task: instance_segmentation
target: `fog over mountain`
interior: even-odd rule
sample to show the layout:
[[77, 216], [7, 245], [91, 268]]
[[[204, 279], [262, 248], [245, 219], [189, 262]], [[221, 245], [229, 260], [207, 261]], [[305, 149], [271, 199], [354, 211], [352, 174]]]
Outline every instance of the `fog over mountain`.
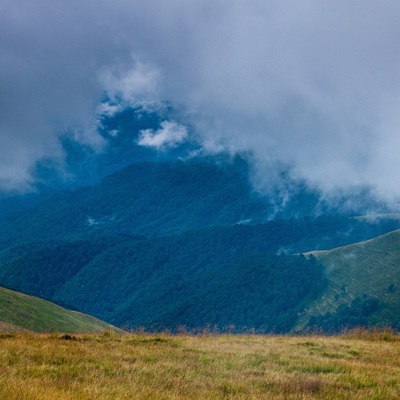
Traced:
[[163, 150], [190, 137], [196, 139], [207, 152], [227, 151], [252, 153], [256, 173], [255, 180], [260, 187], [269, 187], [279, 175], [276, 171], [288, 168], [293, 178], [299, 178], [328, 193], [367, 184], [381, 197], [391, 201], [400, 195], [398, 172], [400, 165], [399, 149], [400, 51], [400, 4], [395, 1], [294, 1], [184, 0], [112, 1], [4, 0], [0, 6], [0, 184], [2, 190], [27, 190], [33, 182], [32, 172], [37, 161], [49, 158], [62, 171], [65, 154], [59, 140], [65, 134], [98, 151], [103, 151], [108, 143], [97, 132], [99, 114], [114, 112], [122, 107], [140, 104], [155, 108], [160, 101], [169, 101], [183, 109], [180, 121], [166, 121], [159, 131], [145, 131], [141, 138], [142, 144]]

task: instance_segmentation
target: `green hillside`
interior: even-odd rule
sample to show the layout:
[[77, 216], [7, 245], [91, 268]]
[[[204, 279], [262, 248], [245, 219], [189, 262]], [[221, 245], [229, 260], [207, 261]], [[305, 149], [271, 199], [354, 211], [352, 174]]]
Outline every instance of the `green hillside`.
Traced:
[[0, 331], [28, 330], [39, 332], [83, 332], [87, 333], [104, 331], [113, 327], [91, 316], [68, 310], [47, 301], [18, 292], [3, 288], [0, 288]]
[[[196, 329], [209, 324], [226, 327], [233, 324], [241, 331], [244, 327], [264, 331], [287, 332], [297, 325], [298, 315], [323, 288], [325, 280], [321, 267], [303, 257], [290, 256], [289, 253], [298, 253], [322, 246], [336, 246], [346, 244], [352, 239], [370, 237], [379, 226], [359, 222], [350, 218], [322, 217], [317, 219], [281, 220], [258, 225], [237, 225], [196, 230], [165, 237], [150, 237], [123, 235], [67, 242], [55, 246], [41, 247], [40, 243], [28, 243], [0, 251], [0, 284], [36, 296], [64, 304], [118, 326], [163, 330], [184, 325]], [[345, 235], [351, 228], [351, 234]]]
[[327, 288], [308, 308], [302, 318], [303, 327], [308, 320], [309, 326], [313, 328], [321, 327], [325, 330], [330, 331], [361, 325], [384, 325], [400, 329], [400, 230], [396, 230], [373, 239], [327, 251], [319, 251], [312, 253], [324, 267], [328, 281]]

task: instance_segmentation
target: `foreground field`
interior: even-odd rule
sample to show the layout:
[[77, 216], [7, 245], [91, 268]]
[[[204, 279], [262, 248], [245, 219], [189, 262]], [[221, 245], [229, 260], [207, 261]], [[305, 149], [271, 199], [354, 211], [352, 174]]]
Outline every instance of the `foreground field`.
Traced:
[[121, 334], [107, 332], [103, 334], [79, 335], [13, 333], [0, 335], [0, 398], [9, 400], [120, 399], [327, 399], [400, 399], [400, 338], [389, 334], [357, 334], [337, 337], [301, 336], [242, 336], [222, 335], [180, 336], [136, 334]]

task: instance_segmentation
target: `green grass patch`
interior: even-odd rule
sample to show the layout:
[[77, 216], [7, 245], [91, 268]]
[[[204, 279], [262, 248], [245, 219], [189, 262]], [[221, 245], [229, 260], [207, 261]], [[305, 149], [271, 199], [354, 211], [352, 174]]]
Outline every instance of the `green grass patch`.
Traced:
[[110, 325], [95, 318], [88, 315], [68, 310], [45, 300], [0, 287], [0, 332], [5, 332], [26, 330], [38, 332], [66, 332], [70, 333], [77, 332], [98, 332], [115, 329]]

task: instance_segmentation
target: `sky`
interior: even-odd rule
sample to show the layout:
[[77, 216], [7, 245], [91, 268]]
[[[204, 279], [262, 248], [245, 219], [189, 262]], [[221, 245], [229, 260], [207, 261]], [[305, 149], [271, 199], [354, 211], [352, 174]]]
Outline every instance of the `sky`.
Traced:
[[[0, 190], [28, 190], [33, 182], [32, 171], [39, 160], [50, 158], [62, 169], [64, 155], [59, 138], [68, 135], [100, 152], [106, 145], [96, 131], [100, 103], [106, 94], [115, 103], [117, 98], [127, 105], [170, 101], [185, 110], [188, 125], [206, 152], [245, 152], [251, 154], [260, 187], [268, 187], [276, 181], [278, 168], [288, 168], [292, 177], [306, 180], [310, 185], [328, 193], [367, 184], [381, 198], [391, 201], [400, 197], [400, 74], [400, 5], [399, 1], [345, 0], [246, 0], [116, 0], [112, 1], [98, 0], [1, 0], [0, 9]], [[188, 136], [189, 128], [174, 121], [166, 121], [159, 131], [142, 133], [142, 145], [153, 145], [163, 150], [166, 145], [183, 142]]]

